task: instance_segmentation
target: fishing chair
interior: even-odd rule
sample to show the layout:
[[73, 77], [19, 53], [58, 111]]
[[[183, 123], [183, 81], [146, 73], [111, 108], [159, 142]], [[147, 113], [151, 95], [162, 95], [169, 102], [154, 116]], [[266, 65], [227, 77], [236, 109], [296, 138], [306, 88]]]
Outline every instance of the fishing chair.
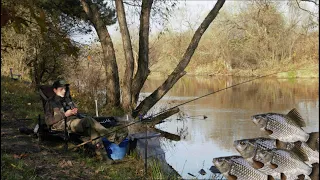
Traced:
[[[55, 130], [50, 126], [48, 126], [45, 122], [45, 118], [41, 118], [41, 116], [39, 113], [38, 119], [38, 123], [34, 130], [34, 132], [37, 136], [40, 142], [46, 139], [53, 137], [59, 138], [64, 140], [65, 144], [64, 145], [64, 149], [67, 150], [68, 148], [68, 143], [69, 141], [76, 144], [80, 144], [84, 141], [80, 139], [84, 137], [84, 135], [82, 134], [68, 132], [66, 124], [68, 119], [64, 119], [65, 124], [65, 128], [63, 131], [59, 130]], [[40, 97], [41, 98], [44, 111], [44, 115], [46, 113], [45, 106], [49, 99], [55, 95], [54, 91], [52, 86], [44, 85], [43, 85], [39, 87], [39, 91]], [[105, 127], [107, 128], [112, 127], [117, 125], [117, 120], [113, 117], [92, 117]], [[66, 91], [65, 95], [66, 103], [74, 108], [75, 106], [72, 101], [72, 99], [70, 93], [69, 86], [66, 86]], [[78, 118], [82, 118], [87, 116], [86, 114], [82, 114], [78, 113]], [[92, 147], [92, 146], [86, 144], [85, 147], [93, 148]]]

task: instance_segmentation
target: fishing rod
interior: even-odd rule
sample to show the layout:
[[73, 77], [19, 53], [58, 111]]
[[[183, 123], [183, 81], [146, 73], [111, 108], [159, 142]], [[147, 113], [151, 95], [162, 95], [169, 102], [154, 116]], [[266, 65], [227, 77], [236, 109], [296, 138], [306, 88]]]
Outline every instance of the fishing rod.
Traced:
[[[71, 148], [72, 149], [74, 149], [86, 144], [102, 137], [109, 135], [122, 129], [130, 126], [140, 122], [150, 121], [151, 119], [151, 118], [169, 111], [173, 109], [183, 105], [197, 100], [215, 93], [237, 86], [259, 79], [263, 78], [280, 73], [289, 72], [293, 70], [286, 70], [288, 71], [284, 71], [272, 73], [254, 78], [234, 85], [228, 86], [224, 88], [220, 89], [193, 99], [177, 105], [168, 109], [157, 113], [149, 116], [146, 118], [142, 119], [142, 116], [139, 116], [139, 120], [132, 122], [106, 134], [84, 142]], [[300, 69], [296, 69], [294, 70], [298, 70]], [[301, 68], [300, 70], [302, 70]]]
[[[208, 117], [204, 115], [200, 115], [198, 116], [187, 116], [184, 118], [195, 119], [205, 119]], [[182, 120], [182, 118], [177, 118], [177, 120]]]

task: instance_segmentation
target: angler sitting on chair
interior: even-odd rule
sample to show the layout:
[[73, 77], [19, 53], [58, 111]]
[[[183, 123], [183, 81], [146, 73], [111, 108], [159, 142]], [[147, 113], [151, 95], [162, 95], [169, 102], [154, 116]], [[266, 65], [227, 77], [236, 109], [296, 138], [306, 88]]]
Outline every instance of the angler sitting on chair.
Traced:
[[[64, 118], [66, 118], [66, 123], [68, 132], [79, 133], [89, 136], [93, 139], [104, 135], [108, 134], [109, 131], [97, 121], [90, 117], [81, 117], [77, 116], [78, 110], [74, 104], [71, 99], [66, 96], [66, 92], [68, 92], [69, 85], [63, 80], [58, 80], [53, 83], [52, 87], [55, 95], [50, 98], [45, 105], [45, 123], [53, 129], [61, 130], [65, 130], [65, 123]], [[107, 154], [104, 148], [103, 149], [103, 144], [101, 138], [100, 138], [92, 142], [96, 148], [96, 154], [100, 160], [108, 160]]]

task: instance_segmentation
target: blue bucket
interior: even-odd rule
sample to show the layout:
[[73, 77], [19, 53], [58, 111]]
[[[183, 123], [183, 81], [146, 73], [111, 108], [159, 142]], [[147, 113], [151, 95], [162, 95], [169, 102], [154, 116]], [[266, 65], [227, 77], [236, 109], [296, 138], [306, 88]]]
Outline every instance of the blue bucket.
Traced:
[[119, 145], [112, 142], [111, 142], [104, 137], [103, 139], [102, 137], [102, 141], [107, 152], [109, 158], [110, 158], [114, 160], [119, 160], [123, 159], [127, 152], [128, 147], [129, 143], [129, 139], [127, 138], [124, 139]]

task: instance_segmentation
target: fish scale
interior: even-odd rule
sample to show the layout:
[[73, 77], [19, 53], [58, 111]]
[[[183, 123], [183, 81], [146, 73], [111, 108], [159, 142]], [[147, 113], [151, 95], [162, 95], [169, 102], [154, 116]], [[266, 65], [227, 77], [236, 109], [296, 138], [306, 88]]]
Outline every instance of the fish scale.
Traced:
[[300, 152], [301, 151], [304, 154], [306, 154], [309, 160], [305, 162], [307, 164], [311, 166], [314, 163], [319, 163], [319, 152], [317, 151], [312, 150], [305, 142], [302, 142], [301, 146], [302, 147], [298, 148]]
[[292, 142], [299, 141], [299, 140], [304, 142], [308, 140], [309, 136], [306, 132], [302, 131], [304, 130], [294, 124], [291, 120], [285, 117], [278, 115], [273, 114], [273, 115], [268, 116], [269, 120], [268, 122], [267, 120], [267, 129], [268, 129], [274, 132], [269, 136], [271, 137], [286, 142]]
[[279, 166], [275, 169], [277, 172], [286, 174], [286, 176], [295, 177], [296, 177], [301, 174], [309, 175], [312, 171], [312, 168], [306, 164], [302, 161], [295, 155], [294, 154], [284, 150], [279, 150], [277, 149], [272, 151], [273, 155], [271, 162], [273, 164], [275, 164]]
[[[256, 145], [260, 148], [265, 150], [270, 149], [276, 148], [276, 141], [277, 140], [273, 139], [260, 138], [260, 139], [256, 141]], [[254, 145], [254, 141], [252, 144]]]
[[[252, 139], [251, 144], [255, 146], [260, 149], [266, 150], [270, 150], [276, 148], [276, 141], [275, 139], [271, 139], [261, 138], [255, 142]], [[279, 179], [281, 178], [280, 173], [272, 169], [268, 166], [265, 166], [259, 169], [258, 170], [265, 174], [273, 176], [275, 179]], [[250, 158], [250, 162], [252, 162], [252, 158]]]
[[254, 180], [260, 180], [267, 179], [267, 175], [257, 170], [250, 166], [250, 165], [245, 159], [241, 158], [234, 158], [230, 160], [233, 162], [233, 163], [231, 167], [230, 174], [236, 176], [240, 180], [249, 180], [247, 179]]
[[276, 179], [281, 179], [281, 176], [279, 172], [275, 171], [276, 170], [269, 168], [271, 167], [265, 166], [259, 169], [258, 170], [267, 175], [270, 175]]

